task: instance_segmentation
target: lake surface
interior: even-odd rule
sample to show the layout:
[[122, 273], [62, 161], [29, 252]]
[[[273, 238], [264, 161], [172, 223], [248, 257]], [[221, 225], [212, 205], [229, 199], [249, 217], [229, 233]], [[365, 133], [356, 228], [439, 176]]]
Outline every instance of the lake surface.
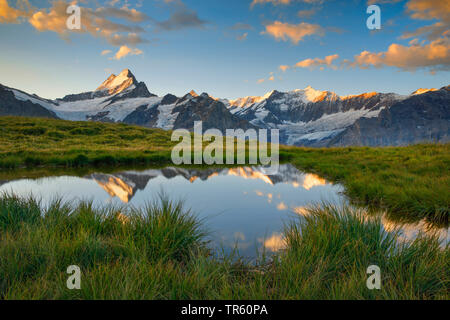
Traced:
[[[307, 206], [324, 201], [340, 205], [346, 200], [343, 194], [344, 188], [339, 185], [335, 185], [314, 174], [303, 173], [290, 164], [283, 164], [276, 175], [268, 176], [258, 167], [220, 168], [201, 170], [169, 167], [162, 169], [152, 169], [141, 171], [124, 171], [112, 174], [96, 173], [80, 177], [72, 176], [47, 177], [35, 179], [24, 179], [0, 182], [0, 192], [11, 192], [21, 196], [33, 195], [42, 199], [43, 206], [58, 197], [68, 201], [77, 200], [91, 200], [98, 206], [108, 205], [121, 206], [128, 205], [139, 208], [158, 198], [160, 193], [164, 191], [172, 200], [184, 200], [186, 208], [191, 209], [199, 218], [204, 220], [204, 225], [210, 233], [211, 246], [216, 249], [223, 249], [228, 253], [236, 247], [242, 256], [253, 258], [265, 248], [267, 253], [275, 252], [284, 247], [281, 234], [284, 223], [304, 215]], [[413, 239], [420, 231], [429, 232], [426, 222], [419, 221], [415, 223], [403, 226], [402, 238]], [[392, 230], [399, 225], [383, 216], [383, 224], [386, 230]], [[448, 229], [436, 230], [442, 239], [448, 241]]]

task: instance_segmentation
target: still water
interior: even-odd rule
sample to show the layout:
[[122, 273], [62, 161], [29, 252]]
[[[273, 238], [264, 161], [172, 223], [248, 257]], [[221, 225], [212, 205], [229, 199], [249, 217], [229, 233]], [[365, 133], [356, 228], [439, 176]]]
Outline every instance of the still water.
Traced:
[[[266, 253], [275, 252], [283, 247], [282, 234], [283, 224], [306, 214], [305, 207], [324, 201], [330, 203], [341, 204], [346, 201], [342, 186], [333, 184], [316, 175], [302, 172], [290, 164], [280, 165], [278, 175], [266, 176], [259, 167], [221, 168], [201, 170], [169, 167], [162, 169], [152, 169], [141, 171], [127, 171], [111, 174], [95, 173], [82, 177], [70, 176], [48, 177], [30, 180], [24, 179], [0, 182], [0, 192], [7, 192], [22, 196], [32, 195], [41, 199], [44, 206], [57, 197], [68, 201], [79, 200], [92, 200], [96, 206], [108, 205], [119, 206], [128, 205], [139, 208], [158, 198], [162, 191], [174, 200], [184, 200], [186, 208], [191, 209], [204, 223], [212, 248], [221, 249], [228, 253], [236, 247], [242, 256], [250, 258], [254, 257], [265, 248]], [[402, 237], [409, 239], [414, 238], [424, 227], [419, 220], [415, 225], [404, 226]], [[386, 231], [395, 228], [396, 223], [384, 217], [383, 222]], [[440, 237], [447, 237], [447, 230], [440, 230]]]

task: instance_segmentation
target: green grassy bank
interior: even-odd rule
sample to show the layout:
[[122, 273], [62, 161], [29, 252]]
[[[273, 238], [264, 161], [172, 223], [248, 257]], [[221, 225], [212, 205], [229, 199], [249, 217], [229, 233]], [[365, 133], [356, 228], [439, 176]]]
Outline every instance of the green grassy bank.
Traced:
[[147, 129], [142, 127], [117, 124], [86, 122], [76, 122], [35, 118], [13, 117], [0, 117], [0, 168], [34, 168], [40, 166], [73, 168], [73, 167], [119, 165], [146, 164], [168, 163], [170, 159], [170, 148], [173, 144], [170, 139], [172, 133], [157, 129]]
[[[310, 209], [304, 220], [292, 221], [284, 230], [285, 248], [271, 259], [252, 265], [225, 257], [213, 258], [205, 245], [205, 231], [199, 221], [179, 204], [164, 200], [150, 205], [142, 211], [133, 210], [125, 217], [117, 208], [94, 208], [88, 203], [65, 204], [56, 201], [43, 210], [34, 199], [21, 199], [3, 194], [0, 198], [0, 299], [450, 299], [449, 247], [441, 248], [435, 238], [420, 238], [409, 244], [398, 244], [395, 234], [383, 232], [379, 218], [370, 219], [359, 209], [326, 207]], [[65, 284], [69, 275], [65, 272], [70, 264], [81, 267], [81, 290], [68, 290]], [[378, 265], [381, 271], [381, 290], [368, 290], [366, 270], [369, 265]]]

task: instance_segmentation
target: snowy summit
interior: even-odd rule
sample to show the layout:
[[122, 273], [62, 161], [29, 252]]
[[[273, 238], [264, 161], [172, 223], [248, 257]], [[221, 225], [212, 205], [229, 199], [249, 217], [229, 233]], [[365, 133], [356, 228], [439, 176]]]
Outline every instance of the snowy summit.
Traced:
[[134, 87], [137, 83], [136, 79], [129, 69], [125, 69], [117, 76], [113, 74], [98, 87], [95, 91], [108, 91], [108, 94], [111, 95], [119, 93], [129, 88], [134, 85]]

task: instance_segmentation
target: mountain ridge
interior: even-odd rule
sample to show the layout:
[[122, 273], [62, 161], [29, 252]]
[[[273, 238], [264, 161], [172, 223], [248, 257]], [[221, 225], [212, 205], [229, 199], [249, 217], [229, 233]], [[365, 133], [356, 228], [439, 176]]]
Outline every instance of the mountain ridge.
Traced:
[[[400, 145], [424, 141], [449, 141], [450, 106], [449, 85], [438, 89], [418, 89], [409, 95], [400, 95], [393, 93], [370, 92], [354, 95], [340, 96], [333, 92], [317, 90], [311, 87], [284, 92], [273, 90], [262, 96], [249, 96], [232, 100], [215, 98], [206, 93], [198, 94], [193, 90], [181, 97], [170, 94], [160, 97], [150, 92], [144, 82], [139, 82], [129, 69], [125, 69], [117, 75], [112, 74], [94, 91], [69, 95], [60, 99], [50, 100], [31, 95], [19, 90], [0, 85], [0, 115], [23, 115], [51, 117], [69, 120], [88, 121], [119, 122], [169, 130], [182, 128], [192, 130], [195, 121], [202, 121], [204, 130], [215, 127], [223, 132], [227, 129], [246, 129], [253, 128], [280, 129], [281, 143], [291, 145], [321, 147], [340, 145]], [[403, 122], [395, 117], [409, 118]], [[388, 132], [393, 138], [382, 136]], [[426, 118], [420, 110], [426, 110]], [[391, 123], [393, 127], [386, 127], [386, 123]], [[408, 115], [408, 105], [412, 108]], [[370, 131], [373, 138], [367, 136]]]

